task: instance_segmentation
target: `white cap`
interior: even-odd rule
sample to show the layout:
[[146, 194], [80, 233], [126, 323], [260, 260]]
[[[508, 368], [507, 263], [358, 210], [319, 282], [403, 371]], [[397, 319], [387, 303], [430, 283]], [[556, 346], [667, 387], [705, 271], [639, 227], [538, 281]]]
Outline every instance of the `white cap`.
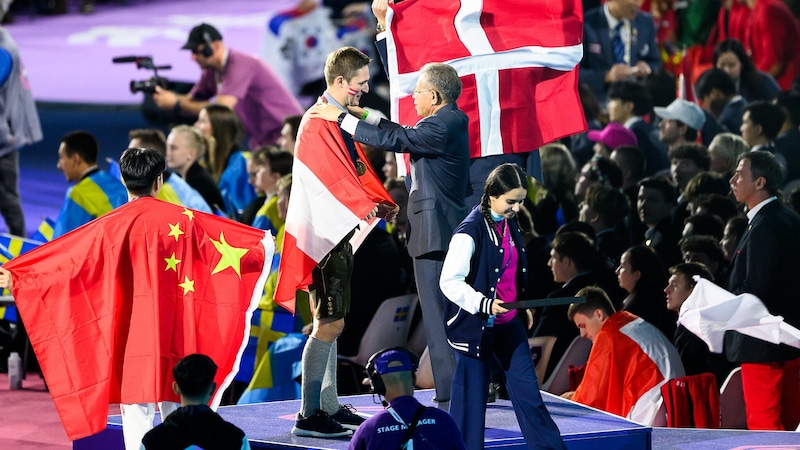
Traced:
[[696, 104], [683, 99], [676, 99], [671, 104], [666, 107], [654, 107], [655, 114], [663, 119], [679, 121], [696, 130], [701, 130], [705, 122], [705, 115], [702, 109]]

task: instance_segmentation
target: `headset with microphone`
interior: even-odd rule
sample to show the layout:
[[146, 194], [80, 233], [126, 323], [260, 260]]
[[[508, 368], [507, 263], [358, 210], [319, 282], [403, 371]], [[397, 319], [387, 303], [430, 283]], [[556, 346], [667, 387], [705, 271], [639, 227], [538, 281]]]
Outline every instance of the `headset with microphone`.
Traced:
[[214, 51], [212, 47], [212, 41], [210, 36], [208, 32], [204, 31], [202, 34], [204, 42], [204, 47], [200, 52], [206, 59], [212, 56]]
[[386, 387], [381, 375], [377, 371], [375, 365], [378, 358], [388, 352], [393, 351], [401, 352], [409, 356], [412, 366], [411, 374], [412, 380], [412, 384], [416, 384], [416, 374], [419, 364], [419, 357], [413, 352], [403, 347], [393, 347], [378, 351], [370, 357], [366, 366], [367, 374], [371, 382], [373, 392], [381, 396], [385, 396], [386, 392]]

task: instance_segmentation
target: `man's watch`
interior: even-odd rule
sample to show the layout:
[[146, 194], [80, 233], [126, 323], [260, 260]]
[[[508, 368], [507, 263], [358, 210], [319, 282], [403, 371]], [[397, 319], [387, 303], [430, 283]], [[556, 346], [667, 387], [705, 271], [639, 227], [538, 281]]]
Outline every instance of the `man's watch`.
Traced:
[[376, 27], [376, 29], [377, 33], [381, 33], [385, 31], [386, 31], [386, 27], [384, 24], [378, 23]]
[[337, 118], [337, 122], [340, 126], [341, 125], [343, 120], [344, 120], [348, 113], [346, 112], [342, 112]]

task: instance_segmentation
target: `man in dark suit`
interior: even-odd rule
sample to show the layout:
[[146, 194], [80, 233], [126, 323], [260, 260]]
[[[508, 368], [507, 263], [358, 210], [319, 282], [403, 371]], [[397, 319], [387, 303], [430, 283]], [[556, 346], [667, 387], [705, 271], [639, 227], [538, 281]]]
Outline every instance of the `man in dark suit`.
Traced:
[[414, 272], [421, 305], [436, 389], [436, 399], [441, 403], [448, 402], [455, 363], [453, 352], [447, 342], [444, 325], [444, 310], [447, 300], [439, 289], [439, 280], [446, 251], [454, 229], [468, 213], [465, 205], [469, 176], [469, 149], [467, 129], [468, 118], [455, 104], [461, 92], [461, 82], [455, 69], [445, 64], [431, 63], [423, 67], [413, 96], [417, 114], [423, 118], [413, 127], [406, 128], [385, 119], [374, 119], [355, 106], [349, 110], [353, 115], [342, 114], [326, 105], [316, 105], [312, 111], [312, 116], [339, 121], [342, 130], [352, 134], [354, 140], [383, 150], [411, 154], [411, 184], [408, 205], [408, 218], [410, 229], [407, 248], [414, 261]]
[[[782, 170], [775, 156], [767, 152], [756, 151], [743, 154], [730, 183], [735, 199], [747, 206], [749, 224], [740, 241], [732, 261], [729, 282], [730, 289], [734, 294], [749, 293], [759, 297], [771, 314], [782, 316], [787, 324], [800, 328], [800, 304], [797, 300], [797, 269], [800, 265], [800, 216], [784, 206], [776, 196], [782, 180]], [[774, 430], [794, 430], [800, 422], [800, 350], [784, 345], [776, 345], [733, 331], [726, 331], [724, 338], [725, 354], [730, 361], [741, 363], [742, 382], [749, 429]]]
[[641, 2], [636, 0], [608, 0], [603, 6], [587, 11], [584, 18], [584, 56], [580, 66], [580, 81], [588, 85], [601, 102], [606, 99], [606, 90], [609, 84], [618, 81], [645, 77], [653, 71], [661, 68], [662, 64], [656, 41], [656, 31], [652, 16], [639, 10]]

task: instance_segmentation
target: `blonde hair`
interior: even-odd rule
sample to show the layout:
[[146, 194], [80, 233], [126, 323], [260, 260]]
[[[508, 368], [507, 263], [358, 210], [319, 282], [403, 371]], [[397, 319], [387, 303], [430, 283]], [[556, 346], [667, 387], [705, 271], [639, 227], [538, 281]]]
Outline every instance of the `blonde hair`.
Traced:
[[170, 133], [183, 134], [187, 139], [188, 145], [196, 150], [196, 160], [203, 165], [204, 160], [209, 148], [210, 144], [208, 140], [197, 128], [187, 125], [178, 125], [171, 129]]
[[716, 135], [709, 145], [709, 150], [719, 151], [724, 158], [728, 160], [727, 173], [734, 173], [739, 156], [749, 151], [750, 147], [742, 137], [732, 133], [725, 132]]

